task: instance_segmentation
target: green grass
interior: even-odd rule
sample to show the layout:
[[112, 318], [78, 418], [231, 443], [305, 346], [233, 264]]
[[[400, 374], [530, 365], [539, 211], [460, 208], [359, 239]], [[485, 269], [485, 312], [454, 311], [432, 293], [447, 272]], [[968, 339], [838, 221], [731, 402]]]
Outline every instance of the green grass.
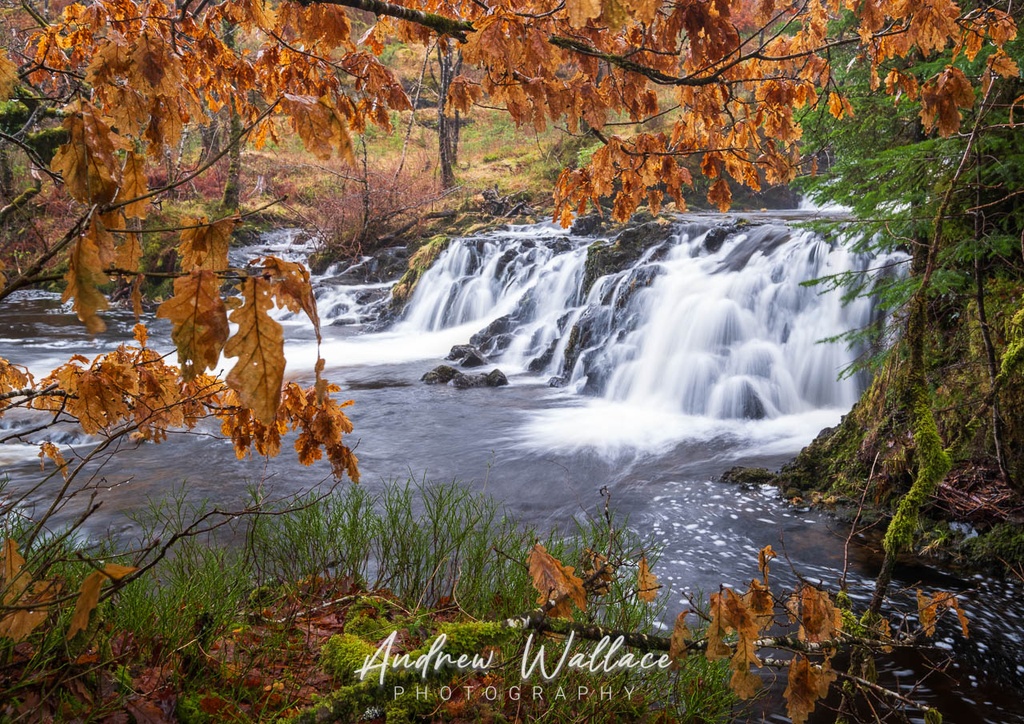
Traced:
[[[495, 645], [503, 665], [484, 677], [468, 672], [435, 683], [532, 687], [519, 679], [524, 640], [520, 632], [479, 626], [473, 621], [500, 621], [532, 609], [538, 602], [524, 561], [538, 540], [563, 563], [584, 571], [587, 547], [605, 550], [624, 562], [606, 596], [592, 596], [587, 610], [575, 612], [576, 620], [628, 631], [654, 632], [662, 607], [639, 602], [635, 594], [635, 561], [644, 554], [653, 565], [658, 549], [619, 520], [581, 519], [563, 531], [543, 532], [517, 522], [499, 503], [459, 483], [406, 482], [387, 483], [377, 493], [356, 485], [247, 509], [258, 512], [237, 517], [209, 534], [184, 536], [154, 566], [98, 606], [86, 631], [65, 642], [72, 605], [61, 605], [18, 651], [0, 640], [0, 689], [6, 700], [29, 702], [41, 696], [56, 718], [88, 720], [165, 689], [174, 691], [182, 721], [261, 720], [314, 712], [311, 691], [345, 712], [377, 705], [388, 711], [387, 721], [425, 721], [439, 712], [442, 720], [475, 721], [505, 716], [510, 704], [479, 698], [458, 702], [393, 696], [334, 670], [351, 666], [344, 653], [330, 654], [321, 665], [317, 653], [333, 633], [345, 634], [342, 640], [373, 648], [392, 631], [400, 631], [408, 650], [426, 646], [441, 631], [468, 652]], [[693, 656], [677, 671], [592, 675], [573, 670], [547, 686], [546, 698], [515, 703], [533, 721], [568, 722], [615, 716], [640, 721], [665, 713], [677, 722], [723, 721], [733, 704], [724, 667]], [[70, 536], [39, 543], [27, 551], [28, 566], [74, 592], [98, 556], [128, 564], [109, 549], [86, 550]], [[206, 503], [187, 500], [184, 486], [137, 516], [139, 534], [135, 550], [154, 540], [166, 541], [196, 520], [222, 521]], [[612, 687], [615, 700], [554, 698], [558, 685], [566, 691]], [[24, 536], [29, 522], [10, 509], [0, 516], [0, 530], [16, 540]], [[76, 688], [58, 696], [72, 680], [105, 694], [89, 700]], [[550, 656], [557, 656], [558, 640], [543, 639]], [[308, 619], [326, 605], [324, 622]], [[627, 686], [635, 690], [632, 699], [622, 693]]]

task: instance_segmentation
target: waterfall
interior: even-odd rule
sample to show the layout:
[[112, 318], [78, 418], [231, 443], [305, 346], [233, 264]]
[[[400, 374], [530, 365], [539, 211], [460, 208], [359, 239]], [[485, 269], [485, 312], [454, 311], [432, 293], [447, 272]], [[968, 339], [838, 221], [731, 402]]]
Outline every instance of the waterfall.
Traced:
[[393, 332], [401, 335], [426, 334], [461, 327], [479, 330], [468, 340], [507, 372], [532, 372], [569, 391], [650, 410], [726, 420], [773, 418], [827, 408], [849, 408], [856, 400], [865, 380], [842, 374], [862, 350], [848, 348], [845, 343], [822, 341], [871, 324], [876, 314], [874, 300], [864, 296], [844, 305], [838, 292], [825, 293], [805, 282], [830, 275], [868, 272], [872, 266], [886, 267], [901, 261], [900, 254], [884, 259], [852, 251], [850, 240], [826, 240], [822, 235], [775, 221], [760, 223], [679, 221], [650, 243], [622, 268], [597, 278], [584, 289], [590, 245], [607, 247], [616, 240], [579, 238], [550, 225], [524, 226], [453, 241], [422, 276]]

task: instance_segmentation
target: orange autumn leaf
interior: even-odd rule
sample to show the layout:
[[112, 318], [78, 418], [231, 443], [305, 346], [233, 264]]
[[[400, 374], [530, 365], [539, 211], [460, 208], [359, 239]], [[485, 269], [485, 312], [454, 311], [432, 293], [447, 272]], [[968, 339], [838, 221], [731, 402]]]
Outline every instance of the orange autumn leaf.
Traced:
[[670, 639], [669, 655], [672, 660], [674, 668], [678, 668], [679, 664], [687, 655], [688, 647], [693, 637], [691, 631], [686, 623], [686, 617], [689, 611], [683, 611], [677, 615]]
[[320, 319], [319, 318], [309, 272], [302, 264], [285, 261], [273, 256], [263, 258], [261, 262], [264, 274], [273, 284], [273, 292], [278, 308], [286, 308], [293, 312], [303, 311], [313, 325], [317, 340], [321, 339]]
[[642, 557], [639, 562], [637, 584], [637, 595], [640, 600], [649, 603], [653, 603], [657, 598], [657, 592], [661, 586], [658, 582], [656, 577], [649, 570], [646, 557]]
[[83, 103], [72, 109], [63, 122], [63, 126], [68, 135], [68, 142], [57, 150], [51, 163], [51, 169], [62, 176], [69, 193], [77, 200], [86, 204], [106, 204], [113, 200], [118, 190], [118, 181], [116, 176], [120, 171], [120, 166], [115, 159], [115, 136], [91, 106]]
[[124, 208], [125, 217], [142, 219], [146, 217], [150, 202], [148, 198], [140, 198], [148, 194], [148, 181], [145, 171], [144, 158], [134, 152], [128, 152], [122, 172], [123, 180], [118, 194], [117, 201], [122, 203], [129, 202]]
[[[31, 574], [25, 567], [26, 561], [19, 551], [17, 542], [10, 538], [5, 541], [3, 549], [2, 571], [0, 569], [0, 589], [3, 593], [2, 603], [11, 608], [0, 616], [0, 638], [9, 638], [15, 644], [24, 640], [45, 621], [49, 614], [49, 605], [58, 587], [45, 581], [33, 582]], [[39, 608], [28, 608], [35, 605]]]
[[78, 632], [83, 631], [88, 627], [91, 614], [98, 604], [103, 584], [110, 580], [118, 581], [137, 569], [133, 567], [122, 566], [117, 564], [107, 564], [103, 569], [94, 571], [87, 576], [80, 586], [66, 639], [70, 641]]
[[838, 676], [829, 666], [811, 665], [807, 658], [800, 654], [796, 654], [790, 665], [787, 685], [784, 695], [787, 702], [787, 713], [794, 724], [804, 724], [816, 706], [818, 700], [827, 696], [829, 688]]
[[227, 310], [220, 296], [220, 280], [213, 271], [197, 270], [186, 276], [176, 278], [173, 285], [174, 296], [162, 303], [157, 310], [157, 317], [170, 320], [172, 324], [171, 338], [177, 349], [183, 379], [187, 381], [216, 366], [229, 334]]
[[713, 183], [708, 192], [707, 197], [708, 202], [717, 207], [722, 213], [726, 212], [730, 208], [732, 200], [732, 194], [728, 184], [725, 179], [719, 179]]
[[242, 404], [252, 409], [258, 419], [265, 424], [272, 424], [276, 417], [281, 398], [281, 389], [285, 366], [283, 328], [268, 315], [273, 303], [271, 283], [261, 278], [250, 278], [240, 284], [243, 302], [230, 313], [229, 320], [238, 326], [238, 330], [225, 344], [223, 354], [227, 357], [238, 357], [238, 361], [229, 372], [226, 379], [228, 386], [237, 391]]
[[342, 162], [355, 163], [347, 121], [336, 105], [325, 96], [318, 97], [285, 94], [282, 107], [291, 118], [293, 126], [307, 149], [321, 160], [329, 160], [336, 151]]
[[115, 254], [113, 237], [94, 216], [85, 232], [76, 239], [69, 256], [69, 267], [65, 277], [66, 285], [61, 302], [73, 301], [72, 308], [91, 334], [97, 334], [106, 330], [106, 324], [97, 313], [109, 307], [106, 297], [98, 288], [110, 279], [104, 271], [114, 260]]
[[10, 97], [18, 81], [18, 69], [15, 63], [10, 60], [5, 53], [0, 52], [0, 102], [5, 101]]
[[953, 610], [958, 618], [962, 633], [965, 638], [969, 637], [968, 620], [965, 613], [960, 606], [958, 598], [953, 594], [945, 591], [936, 591], [929, 597], [918, 588], [917, 595], [919, 621], [926, 636], [930, 637], [934, 635], [938, 616], [945, 610]]
[[196, 270], [223, 271], [228, 265], [228, 252], [232, 232], [239, 220], [236, 215], [210, 223], [204, 218], [186, 220], [186, 227], [181, 233], [179, 249], [182, 271], [189, 272]]
[[562, 599], [548, 611], [550, 616], [557, 618], [567, 618], [571, 617], [573, 603], [579, 610], [586, 610], [586, 593], [583, 587], [583, 581], [575, 575], [573, 566], [565, 566], [546, 551], [545, 547], [538, 543], [530, 551], [527, 562], [533, 585], [538, 592], [537, 603], [543, 606], [556, 599]]

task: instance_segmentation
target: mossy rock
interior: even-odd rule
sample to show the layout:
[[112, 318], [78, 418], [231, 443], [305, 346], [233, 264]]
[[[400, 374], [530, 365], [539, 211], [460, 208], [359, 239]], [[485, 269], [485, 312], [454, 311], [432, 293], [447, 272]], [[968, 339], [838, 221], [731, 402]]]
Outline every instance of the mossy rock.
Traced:
[[416, 285], [424, 273], [432, 266], [451, 243], [451, 237], [444, 235], [437, 235], [418, 248], [408, 261], [408, 269], [392, 289], [392, 309], [397, 310], [402, 308], [411, 297]]
[[1005, 522], [996, 525], [988, 531], [968, 540], [963, 543], [963, 550], [971, 564], [993, 567], [1000, 563], [1007, 564], [1015, 568], [1024, 565], [1024, 526], [1016, 523]]
[[673, 227], [667, 219], [657, 219], [634, 226], [629, 226], [620, 233], [613, 242], [597, 242], [591, 245], [588, 250], [582, 285], [583, 292], [588, 294], [594, 282], [601, 277], [626, 269], [638, 260], [649, 247], [666, 241]]
[[775, 473], [763, 467], [746, 467], [738, 466], [729, 469], [722, 474], [719, 480], [724, 483], [729, 483], [745, 485], [757, 485], [770, 484], [774, 482], [776, 477]]
[[321, 665], [323, 669], [340, 680], [352, 680], [355, 676], [355, 672], [362, 667], [368, 657], [372, 657], [377, 650], [376, 646], [354, 635], [347, 633], [333, 635], [322, 647], [320, 657]]

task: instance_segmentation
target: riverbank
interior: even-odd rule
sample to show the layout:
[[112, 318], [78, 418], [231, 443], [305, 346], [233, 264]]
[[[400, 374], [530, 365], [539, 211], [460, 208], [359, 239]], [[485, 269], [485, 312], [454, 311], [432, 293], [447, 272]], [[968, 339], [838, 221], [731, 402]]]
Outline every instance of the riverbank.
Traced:
[[[991, 465], [961, 463], [948, 473], [924, 506], [914, 534], [914, 548], [901, 558], [906, 564], [941, 566], [965, 575], [980, 572], [1024, 580], [1024, 506]], [[845, 468], [836, 462], [836, 446], [840, 444], [844, 431], [841, 427], [824, 429], [816, 439], [789, 462], [778, 469], [734, 467], [722, 474], [720, 482], [741, 485], [772, 485], [791, 504], [798, 507], [810, 505], [827, 512], [841, 522], [854, 528], [861, 541], [880, 549], [883, 535], [894, 514], [898, 497], [886, 487], [887, 481], [879, 475], [872, 476], [854, 467]], [[864, 475], [858, 484], [858, 474]]]
[[[33, 634], [14, 644], [0, 639], [0, 714], [3, 718], [176, 721], [192, 724], [227, 721], [474, 721], [497, 719], [562, 722], [581, 717], [642, 719], [657, 713], [704, 721], [720, 721], [732, 707], [725, 666], [695, 656], [676, 671], [563, 672], [554, 682], [523, 675], [525, 632], [503, 626], [502, 620], [532, 610], [536, 596], [525, 561], [538, 537], [552, 554], [567, 561], [586, 561], [586, 549], [601, 548], [615, 561], [641, 553], [655, 566], [657, 547], [608, 518], [597, 518], [562, 534], [521, 525], [494, 501], [458, 484], [395, 484], [374, 495], [357, 486], [212, 516], [204, 506], [173, 499], [152, 509], [141, 541], [181, 537], [165, 558], [156, 558], [159, 547], [146, 553], [66, 546], [57, 552], [44, 546], [20, 550], [27, 561], [20, 570], [74, 591], [89, 574], [98, 555], [137, 570], [109, 587], [83, 629], [64, 640], [72, 616], [70, 606], [54, 606]], [[609, 576], [604, 594], [581, 622], [637, 633], [652, 632], [661, 607], [638, 600], [630, 576]], [[451, 666], [425, 674], [391, 670], [382, 676], [356, 673], [369, 661], [380, 662], [379, 647], [388, 640], [392, 657], [407, 652], [413, 660], [440, 645], [452, 658], [481, 656], [490, 663], [476, 670]], [[549, 669], [558, 658], [558, 637], [547, 641]], [[21, 540], [24, 530], [12, 529], [13, 518], [2, 519], [11, 541]], [[182, 522], [206, 520], [200, 529], [180, 535]]]

